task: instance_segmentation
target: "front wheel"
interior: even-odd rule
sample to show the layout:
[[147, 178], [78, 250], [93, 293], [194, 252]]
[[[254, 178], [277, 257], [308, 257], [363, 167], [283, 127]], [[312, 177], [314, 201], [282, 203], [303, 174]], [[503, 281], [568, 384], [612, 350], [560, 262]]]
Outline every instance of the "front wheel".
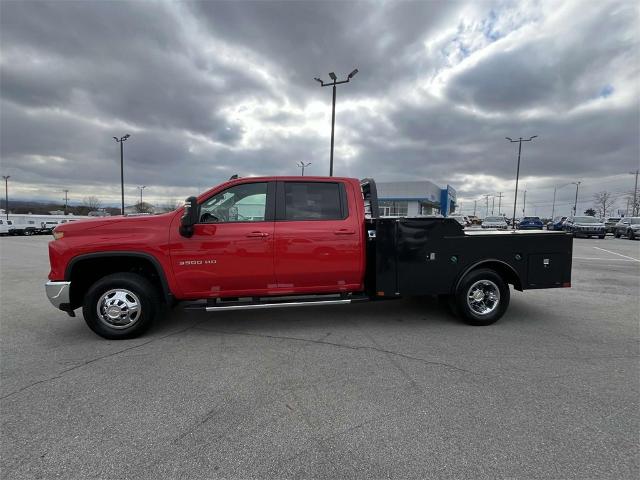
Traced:
[[104, 277], [92, 285], [85, 296], [83, 307], [83, 316], [88, 326], [97, 334], [108, 339], [122, 339], [133, 338], [145, 332], [153, 323], [159, 308], [158, 294], [153, 285], [145, 278], [139, 275], [131, 273], [116, 273]]
[[508, 306], [510, 299], [510, 293], [509, 286], [498, 273], [489, 269], [480, 269], [471, 272], [465, 276], [459, 286], [455, 295], [455, 302], [458, 311], [466, 323], [476, 326], [484, 326], [492, 324], [501, 318]]
[[634, 240], [635, 238], [635, 234], [633, 230], [630, 230], [628, 233], [628, 237], [630, 240]]

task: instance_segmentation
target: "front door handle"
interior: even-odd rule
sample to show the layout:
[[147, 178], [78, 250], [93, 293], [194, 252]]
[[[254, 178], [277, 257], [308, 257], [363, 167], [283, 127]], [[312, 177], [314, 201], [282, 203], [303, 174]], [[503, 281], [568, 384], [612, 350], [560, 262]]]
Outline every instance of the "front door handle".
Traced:
[[334, 234], [337, 235], [351, 235], [355, 234], [355, 230], [345, 229], [341, 229], [334, 231]]
[[268, 233], [262, 232], [251, 232], [247, 234], [246, 233], [246, 237], [268, 237], [269, 235]]

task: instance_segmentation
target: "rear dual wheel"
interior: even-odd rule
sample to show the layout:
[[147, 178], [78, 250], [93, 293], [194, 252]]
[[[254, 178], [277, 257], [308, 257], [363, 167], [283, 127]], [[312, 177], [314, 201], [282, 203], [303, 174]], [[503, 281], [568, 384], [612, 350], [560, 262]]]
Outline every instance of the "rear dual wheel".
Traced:
[[509, 286], [498, 273], [490, 269], [479, 269], [471, 272], [464, 277], [452, 299], [455, 309], [467, 324], [478, 326], [485, 326], [494, 323], [500, 319], [505, 312], [509, 304], [510, 298]]

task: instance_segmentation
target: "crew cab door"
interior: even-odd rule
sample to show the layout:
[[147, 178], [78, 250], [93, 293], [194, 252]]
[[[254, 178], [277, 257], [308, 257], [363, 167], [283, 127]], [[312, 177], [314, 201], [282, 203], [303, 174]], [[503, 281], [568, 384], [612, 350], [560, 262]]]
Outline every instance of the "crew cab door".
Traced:
[[184, 298], [230, 297], [264, 294], [275, 287], [274, 264], [274, 238], [275, 182], [245, 182], [228, 187], [199, 203], [199, 223], [194, 226], [193, 236], [189, 238], [181, 237], [177, 228], [172, 228], [171, 254], [173, 271], [179, 288]]
[[285, 293], [293, 293], [354, 291], [361, 289], [364, 269], [363, 233], [358, 214], [352, 206], [356, 203], [348, 198], [354, 195], [350, 185], [337, 181], [305, 180], [279, 181], [277, 185], [275, 236], [275, 272], [278, 289]]

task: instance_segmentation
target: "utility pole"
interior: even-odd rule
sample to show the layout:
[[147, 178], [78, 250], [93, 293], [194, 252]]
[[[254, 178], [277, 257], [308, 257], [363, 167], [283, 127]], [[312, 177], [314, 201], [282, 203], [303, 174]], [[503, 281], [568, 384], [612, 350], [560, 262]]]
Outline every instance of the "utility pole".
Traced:
[[68, 194], [69, 190], [67, 189], [63, 189], [64, 195], [65, 193], [65, 199], [64, 197], [65, 202], [64, 211], [64, 215], [68, 215], [68, 211], [67, 213], [68, 207]]
[[121, 170], [121, 214], [124, 215], [124, 185], [123, 162], [123, 144], [131, 135], [127, 134], [119, 138], [113, 137], [116, 142], [120, 144]]
[[501, 215], [501, 200], [503, 196], [503, 192], [499, 192], [498, 196], [499, 200], [498, 211], [498, 215]]
[[325, 84], [320, 78], [313, 78], [322, 85], [321, 87], [329, 86], [333, 86], [332, 114], [331, 135], [330, 160], [330, 171], [329, 176], [333, 176], [333, 167], [334, 145], [334, 138], [335, 116], [336, 94], [336, 85], [347, 83], [358, 73], [358, 69], [354, 69], [348, 76], [346, 80], [341, 81], [337, 81], [337, 78], [334, 72], [330, 72], [329, 75], [333, 82]]
[[491, 214], [494, 215], [495, 199], [495, 195], [493, 195], [492, 198], [492, 205]]
[[8, 179], [11, 177], [7, 175], [8, 176], [2, 176], [2, 177], [5, 181], [5, 207], [6, 219], [8, 222], [9, 218], [9, 213], [8, 192]]
[[305, 164], [305, 163], [301, 161], [297, 163], [297, 165], [300, 169], [301, 167], [301, 176], [304, 176], [304, 169], [312, 164], [311, 163], [311, 162]]
[[637, 197], [638, 189], [638, 176], [640, 172], [640, 170], [636, 170], [635, 172], [629, 172], [631, 175], [635, 175], [635, 182], [633, 199], [632, 216], [638, 216], [639, 214], [638, 210], [639, 210]]
[[518, 153], [517, 170], [516, 178], [515, 195], [514, 203], [513, 214], [512, 228], [515, 229], [515, 222], [517, 199], [518, 185], [520, 164], [522, 143], [523, 141], [528, 142], [532, 141], [535, 137], [536, 139], [538, 135], [534, 135], [527, 140], [525, 140], [521, 137], [517, 140], [513, 140], [508, 137], [504, 137], [512, 143], [519, 143]]
[[488, 198], [491, 196], [487, 194], [488, 195], [484, 195], [486, 202], [486, 211], [485, 218], [486, 216], [487, 218], [489, 209], [488, 204]]
[[140, 208], [142, 208], [143, 200], [143, 189], [147, 187], [144, 185], [136, 187], [140, 190]]
[[527, 190], [524, 190], [524, 194], [523, 209], [523, 217], [525, 216], [526, 208], [526, 196]]
[[476, 214], [476, 210], [477, 200], [474, 200], [474, 208], [473, 213], [474, 211], [473, 215], [475, 218]]
[[577, 202], [578, 196], [579, 186], [581, 183], [581, 181], [577, 181], [579, 182], [571, 182], [571, 183], [576, 185], [576, 191], [574, 204], [573, 211], [573, 216], [576, 216], [577, 214]]

